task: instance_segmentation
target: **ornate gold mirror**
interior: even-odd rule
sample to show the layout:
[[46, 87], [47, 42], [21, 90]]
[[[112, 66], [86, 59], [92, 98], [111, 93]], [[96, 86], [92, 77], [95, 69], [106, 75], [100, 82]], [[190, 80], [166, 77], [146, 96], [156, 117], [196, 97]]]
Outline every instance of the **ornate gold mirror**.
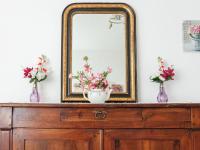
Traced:
[[62, 82], [61, 80], [62, 89], [61, 98], [62, 102], [86, 102], [83, 98], [81, 88], [77, 81], [69, 79], [69, 74], [77, 72], [83, 66], [82, 57], [87, 56], [91, 64], [96, 72], [105, 70], [108, 65], [113, 69], [108, 79], [113, 90], [110, 98], [108, 102], [136, 102], [136, 82], [135, 37], [135, 15], [132, 9], [128, 5], [120, 3], [80, 3], [78, 4], [72, 4], [67, 7], [66, 8], [63, 13], [62, 24]]

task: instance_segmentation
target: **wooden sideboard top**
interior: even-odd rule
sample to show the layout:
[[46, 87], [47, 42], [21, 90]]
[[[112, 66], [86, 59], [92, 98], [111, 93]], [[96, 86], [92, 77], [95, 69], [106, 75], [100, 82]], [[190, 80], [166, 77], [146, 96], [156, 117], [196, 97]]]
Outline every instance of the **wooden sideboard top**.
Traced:
[[200, 107], [200, 103], [113, 103], [101, 104], [97, 104], [79, 103], [0, 103], [0, 107], [47, 107], [51, 108], [54, 107], [58, 107], [79, 108], [94, 108], [94, 107], [98, 108], [102, 107], [107, 108], [168, 108], [185, 107]]
[[23, 127], [32, 128], [36, 127], [40, 128], [71, 128], [75, 126], [81, 128], [87, 127], [94, 128], [200, 128], [200, 103], [161, 103], [151, 103], [119, 104], [93, 104], [67, 103], [63, 104], [43, 103], [0, 103], [0, 116], [5, 119], [0, 122], [0, 128], [13, 128]]

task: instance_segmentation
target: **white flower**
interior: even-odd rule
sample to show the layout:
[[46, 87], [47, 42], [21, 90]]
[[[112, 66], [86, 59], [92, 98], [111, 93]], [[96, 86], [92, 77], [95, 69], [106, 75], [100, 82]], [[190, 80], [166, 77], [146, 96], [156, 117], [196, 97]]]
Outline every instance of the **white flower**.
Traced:
[[151, 79], [155, 78], [159, 76], [159, 74], [153, 74], [151, 77]]
[[161, 76], [159, 76], [159, 79], [164, 82], [165, 80], [166, 79]]
[[38, 71], [38, 74], [37, 72], [36, 77], [39, 81], [45, 78], [46, 74], [44, 72], [40, 71]]
[[34, 68], [31, 72], [32, 78], [36, 78], [35, 77], [37, 73], [38, 72], [36, 68]]

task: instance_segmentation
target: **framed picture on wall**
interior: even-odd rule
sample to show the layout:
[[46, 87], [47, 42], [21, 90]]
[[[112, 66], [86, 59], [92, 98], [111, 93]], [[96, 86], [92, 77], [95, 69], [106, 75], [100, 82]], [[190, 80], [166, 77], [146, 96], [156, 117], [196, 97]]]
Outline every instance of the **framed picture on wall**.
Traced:
[[187, 20], [183, 22], [183, 45], [184, 51], [200, 51], [200, 20]]

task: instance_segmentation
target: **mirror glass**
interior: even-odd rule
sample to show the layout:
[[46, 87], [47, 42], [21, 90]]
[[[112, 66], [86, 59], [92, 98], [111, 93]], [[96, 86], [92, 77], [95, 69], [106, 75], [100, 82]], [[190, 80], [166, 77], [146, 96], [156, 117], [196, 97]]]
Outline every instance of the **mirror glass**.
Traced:
[[[71, 71], [74, 75], [75, 73], [83, 68], [83, 57], [87, 55], [89, 59], [88, 61], [92, 68], [94, 72], [102, 72], [108, 68], [106, 67], [112, 67], [112, 73], [107, 77], [113, 89], [113, 93], [127, 93], [127, 53], [126, 30], [126, 14], [122, 13], [118, 13], [112, 14], [113, 13], [93, 14], [89, 13], [81, 14], [77, 13], [72, 15], [72, 26], [71, 24], [72, 32], [72, 59], [71, 57], [72, 64]], [[72, 93], [81, 93], [82, 91], [77, 81], [72, 79]]]

